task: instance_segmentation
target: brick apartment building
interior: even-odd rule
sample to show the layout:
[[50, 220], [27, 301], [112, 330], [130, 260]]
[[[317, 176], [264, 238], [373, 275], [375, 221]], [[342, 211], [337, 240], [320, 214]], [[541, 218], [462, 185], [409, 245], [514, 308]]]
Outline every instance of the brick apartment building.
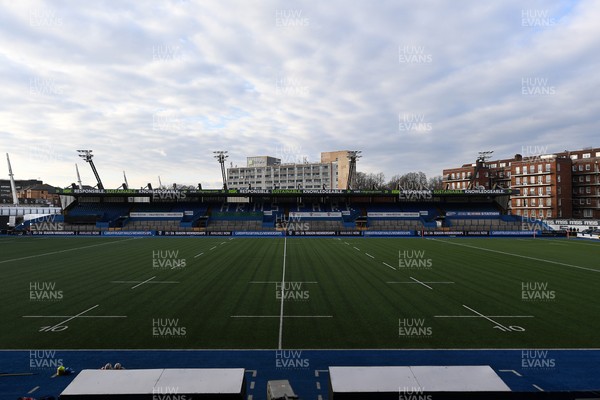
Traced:
[[480, 159], [474, 163], [443, 170], [443, 187], [447, 189], [498, 188], [511, 188], [519, 190], [519, 194], [511, 196], [509, 210], [512, 214], [536, 218], [573, 218], [600, 219], [600, 147], [549, 154], [538, 154], [525, 156], [518, 154], [512, 158], [491, 161]]

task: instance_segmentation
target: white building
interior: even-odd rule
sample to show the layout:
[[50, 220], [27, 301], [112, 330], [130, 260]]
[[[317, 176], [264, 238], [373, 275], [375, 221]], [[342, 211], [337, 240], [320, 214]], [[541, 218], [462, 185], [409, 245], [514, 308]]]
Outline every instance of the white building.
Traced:
[[266, 156], [247, 157], [247, 167], [232, 167], [227, 169], [227, 185], [229, 189], [245, 189], [249, 188], [256, 189], [338, 189], [338, 161], [329, 162], [292, 164], [281, 164], [281, 159]]

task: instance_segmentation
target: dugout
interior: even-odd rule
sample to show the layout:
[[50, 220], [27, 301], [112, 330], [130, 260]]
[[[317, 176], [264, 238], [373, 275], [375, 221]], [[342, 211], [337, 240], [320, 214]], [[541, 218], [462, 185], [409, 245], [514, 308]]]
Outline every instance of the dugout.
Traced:
[[76, 400], [103, 399], [130, 399], [134, 400], [143, 399], [190, 399], [241, 400], [246, 398], [245, 370], [241, 368], [230, 369], [150, 369], [128, 370], [84, 370], [80, 372], [64, 391], [60, 395], [60, 399]]

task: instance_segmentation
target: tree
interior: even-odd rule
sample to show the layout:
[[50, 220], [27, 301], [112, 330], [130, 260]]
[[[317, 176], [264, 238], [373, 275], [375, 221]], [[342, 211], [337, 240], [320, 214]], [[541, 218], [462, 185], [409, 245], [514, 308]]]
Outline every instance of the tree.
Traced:
[[396, 183], [396, 188], [400, 188], [402, 190], [422, 190], [427, 188], [427, 179], [426, 174], [420, 171], [418, 172], [410, 172], [403, 175], [399, 177]]
[[355, 180], [355, 189], [360, 190], [382, 190], [386, 188], [385, 180], [385, 176], [382, 172], [376, 173], [372, 173], [366, 174], [362, 172], [357, 172]]
[[428, 188], [432, 190], [438, 190], [443, 189], [443, 177], [440, 175], [432, 177], [428, 179]]

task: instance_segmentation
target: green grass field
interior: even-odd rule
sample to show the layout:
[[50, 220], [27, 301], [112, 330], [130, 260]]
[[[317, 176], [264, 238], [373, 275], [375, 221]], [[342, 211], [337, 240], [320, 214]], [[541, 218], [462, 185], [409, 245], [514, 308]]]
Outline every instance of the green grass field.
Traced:
[[[0, 237], [0, 306], [3, 328], [0, 332], [0, 349], [54, 348], [59, 349], [263, 349], [294, 348], [303, 349], [448, 348], [598, 348], [600, 304], [600, 243], [570, 240], [516, 239], [453, 239], [277, 238], [106, 238]], [[284, 300], [281, 287], [285, 267]]]

